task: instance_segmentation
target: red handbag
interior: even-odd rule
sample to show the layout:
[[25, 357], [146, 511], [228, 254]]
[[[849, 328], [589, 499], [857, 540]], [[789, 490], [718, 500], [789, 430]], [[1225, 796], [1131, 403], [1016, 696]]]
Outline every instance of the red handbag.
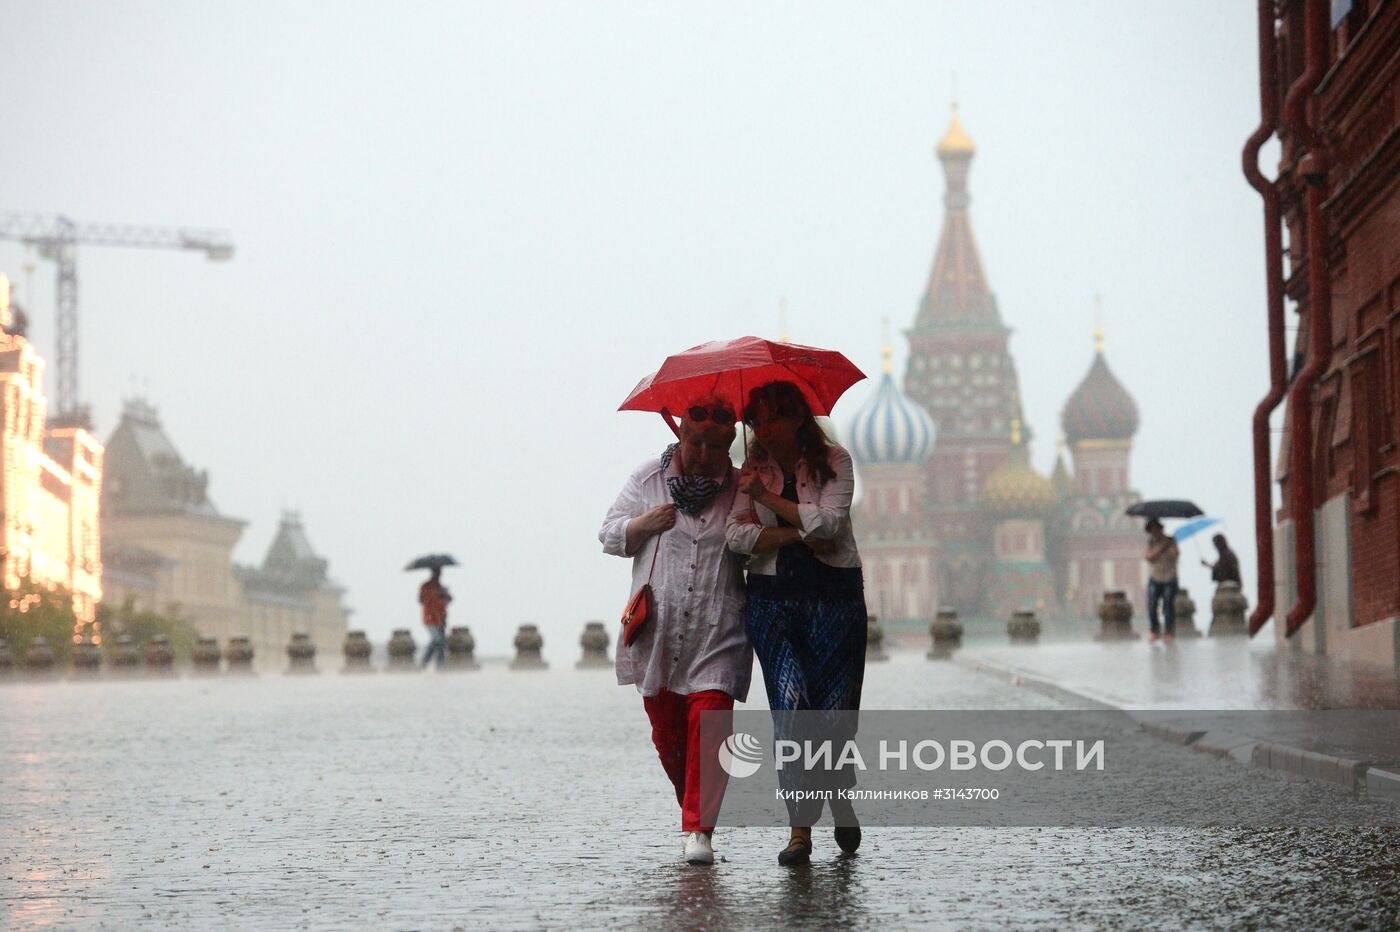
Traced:
[[655, 612], [655, 601], [651, 581], [656, 561], [662, 542], [658, 536], [647, 581], [629, 600], [621, 618], [623, 630], [622, 638], [625, 646], [631, 646], [638, 637], [646, 624]]

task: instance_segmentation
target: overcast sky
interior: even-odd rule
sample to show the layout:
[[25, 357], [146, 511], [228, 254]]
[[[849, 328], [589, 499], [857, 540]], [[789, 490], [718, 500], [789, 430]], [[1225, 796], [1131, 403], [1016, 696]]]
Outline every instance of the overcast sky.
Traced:
[[[584, 620], [614, 621], [627, 597], [628, 564], [600, 553], [596, 528], [628, 472], [669, 439], [658, 417], [614, 410], [636, 381], [670, 353], [712, 338], [778, 334], [782, 298], [794, 341], [837, 348], [877, 375], [882, 317], [895, 324], [897, 373], [940, 230], [943, 178], [932, 148], [947, 127], [954, 72], [964, 126], [979, 147], [970, 178], [974, 234], [1012, 340], [1038, 467], [1050, 469], [1062, 405], [1092, 361], [1093, 293], [1102, 293], [1108, 360], [1141, 408], [1132, 479], [1146, 497], [1189, 497], [1227, 521], [1254, 593], [1250, 412], [1267, 387], [1260, 201], [1240, 176], [1240, 146], [1258, 121], [1254, 4], [1245, 2], [881, 3], [64, 3], [0, 0], [0, 208], [67, 213], [71, 218], [227, 228], [238, 246], [234, 261], [212, 265], [196, 254], [89, 248], [80, 253], [82, 388], [105, 441], [127, 395], [148, 397], [186, 461], [209, 471], [216, 507], [251, 522], [236, 554], [260, 562], [283, 508], [296, 508], [372, 639], [418, 623], [413, 578], [400, 567], [425, 550], [455, 553], [453, 622], [471, 625], [483, 653], [505, 653], [518, 623], [539, 622], [555, 662], [572, 662]], [[33, 336], [52, 359], [52, 264], [40, 263], [32, 296], [24, 293], [23, 248], [0, 243], [0, 261], [31, 308]], [[1187, 544], [1182, 575], [1206, 613], [1210, 583]], [[834, 412], [841, 430], [870, 392], [871, 381], [852, 389]]]

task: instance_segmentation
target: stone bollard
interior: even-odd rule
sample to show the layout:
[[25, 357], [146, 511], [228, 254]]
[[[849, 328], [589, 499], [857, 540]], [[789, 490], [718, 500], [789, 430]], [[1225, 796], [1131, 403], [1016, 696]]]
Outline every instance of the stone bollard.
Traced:
[[1036, 617], [1034, 611], [1028, 610], [1015, 611], [1008, 622], [1007, 629], [1008, 637], [1012, 643], [1033, 643], [1037, 641], [1041, 632], [1041, 623]]
[[447, 655], [445, 665], [447, 669], [460, 670], [474, 670], [479, 669], [479, 664], [474, 657], [475, 641], [468, 627], [464, 626], [455, 626], [450, 628], [447, 640]]
[[315, 665], [316, 648], [309, 635], [305, 633], [293, 633], [286, 649], [288, 660], [287, 674], [313, 674], [317, 672]]
[[110, 650], [109, 657], [109, 668], [116, 673], [128, 675], [135, 673], [140, 667], [140, 652], [133, 637], [127, 633], [117, 636]]
[[885, 636], [877, 615], [867, 615], [867, 644], [865, 658], [867, 662], [878, 661], [886, 661], [890, 658], [883, 649]]
[[32, 641], [26, 653], [26, 672], [32, 675], [42, 676], [51, 673], [55, 662], [55, 656], [45, 637], [37, 636]]
[[224, 651], [224, 658], [227, 664], [227, 671], [231, 674], [250, 675], [253, 671], [254, 649], [249, 638], [245, 636], [235, 636], [229, 638]]
[[1173, 602], [1174, 610], [1174, 635], [1179, 638], [1189, 639], [1200, 638], [1201, 634], [1194, 621], [1196, 606], [1187, 589], [1179, 588]]
[[70, 664], [74, 675], [84, 677], [95, 677], [100, 673], [101, 657], [100, 649], [91, 638], [83, 638], [80, 642], [74, 645], [70, 657]]
[[932, 646], [927, 655], [928, 659], [948, 659], [961, 644], [964, 631], [963, 627], [958, 620], [956, 611], [951, 609], [940, 609], [930, 627]]
[[372, 646], [365, 632], [361, 630], [353, 630], [347, 632], [343, 642], [342, 652], [344, 659], [343, 673], [357, 673], [372, 672], [373, 668], [371, 662]]
[[395, 629], [392, 634], [387, 646], [388, 662], [388, 670], [401, 672], [415, 669], [416, 644], [409, 629]]
[[1242, 636], [1248, 633], [1246, 614], [1249, 602], [1242, 592], [1240, 584], [1231, 580], [1220, 583], [1212, 599], [1212, 619], [1209, 631], [1209, 636]]
[[522, 624], [513, 642], [518, 653], [509, 666], [513, 670], [539, 670], [546, 669], [548, 665], [542, 657], [543, 638], [535, 624]]
[[14, 659], [6, 639], [0, 638], [0, 678], [7, 677], [11, 675], [14, 669]]
[[582, 656], [576, 665], [577, 669], [600, 668], [610, 668], [614, 666], [607, 653], [610, 639], [602, 621], [590, 621], [585, 624], [584, 630], [580, 638], [580, 644], [583, 650]]
[[191, 653], [191, 660], [194, 672], [198, 675], [206, 676], [217, 675], [220, 671], [221, 653], [216, 639], [211, 637], [199, 637]]
[[174, 676], [174, 651], [165, 635], [155, 635], [146, 645], [143, 652], [143, 659], [147, 674], [162, 676]]
[[1138, 634], [1132, 630], [1131, 623], [1133, 615], [1133, 607], [1124, 591], [1106, 591], [1098, 608], [1098, 616], [1101, 621], [1101, 627], [1095, 639], [1100, 641], [1137, 639]]

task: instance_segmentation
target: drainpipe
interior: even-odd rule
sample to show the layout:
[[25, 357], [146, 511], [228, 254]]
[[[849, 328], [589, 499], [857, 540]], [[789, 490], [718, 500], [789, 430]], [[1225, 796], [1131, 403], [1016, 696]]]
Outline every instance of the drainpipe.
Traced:
[[1309, 330], [1308, 359], [1303, 369], [1297, 374], [1288, 398], [1292, 416], [1292, 503], [1296, 540], [1295, 567], [1298, 597], [1286, 617], [1286, 636], [1291, 637], [1316, 610], [1316, 550], [1314, 509], [1312, 397], [1316, 382], [1331, 356], [1330, 292], [1325, 254], [1325, 231], [1322, 205], [1327, 171], [1327, 157], [1320, 131], [1308, 120], [1307, 107], [1324, 73], [1328, 55], [1329, 22], [1326, 0], [1305, 0], [1305, 72], [1291, 88], [1284, 109], [1285, 121], [1308, 152], [1297, 165], [1306, 185], [1305, 200]]
[[1255, 409], [1253, 418], [1255, 514], [1258, 590], [1256, 607], [1249, 619], [1248, 633], [1253, 637], [1274, 612], [1274, 566], [1272, 496], [1272, 471], [1269, 426], [1271, 415], [1286, 394], [1287, 385], [1280, 208], [1278, 189], [1258, 169], [1258, 155], [1263, 144], [1276, 130], [1278, 119], [1277, 43], [1275, 33], [1275, 0], [1258, 0], [1258, 32], [1261, 121], [1248, 139], [1242, 152], [1244, 176], [1263, 199], [1266, 264], [1266, 310], [1269, 346], [1270, 389]]

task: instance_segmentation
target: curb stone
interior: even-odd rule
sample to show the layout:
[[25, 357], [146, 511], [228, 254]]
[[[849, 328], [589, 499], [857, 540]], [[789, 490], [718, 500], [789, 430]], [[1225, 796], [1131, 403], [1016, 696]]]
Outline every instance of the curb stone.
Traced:
[[[1231, 732], [1199, 730], [1153, 721], [1139, 722], [1140, 729], [1156, 738], [1248, 766], [1280, 772], [1306, 779], [1340, 785], [1354, 792], [1365, 791], [1369, 795], [1400, 803], [1400, 772], [1379, 767], [1377, 763], [1315, 752]], [[1103, 701], [1048, 679], [975, 657], [955, 658], [962, 667], [996, 677], [1007, 678], [1013, 683], [1054, 698], [1130, 714], [1137, 711]]]
[[1400, 773], [1375, 767], [1366, 769], [1365, 776], [1365, 783], [1368, 794], [1380, 798], [1400, 802]]
[[1120, 711], [1120, 707], [1109, 702], [1064, 687], [1050, 680], [1030, 675], [1023, 672], [978, 659], [953, 657], [953, 663], [964, 668], [987, 675], [1005, 679], [1013, 685], [1028, 689], [1041, 695], [1074, 704], [1088, 706], [1091, 710], [1102, 711]]

